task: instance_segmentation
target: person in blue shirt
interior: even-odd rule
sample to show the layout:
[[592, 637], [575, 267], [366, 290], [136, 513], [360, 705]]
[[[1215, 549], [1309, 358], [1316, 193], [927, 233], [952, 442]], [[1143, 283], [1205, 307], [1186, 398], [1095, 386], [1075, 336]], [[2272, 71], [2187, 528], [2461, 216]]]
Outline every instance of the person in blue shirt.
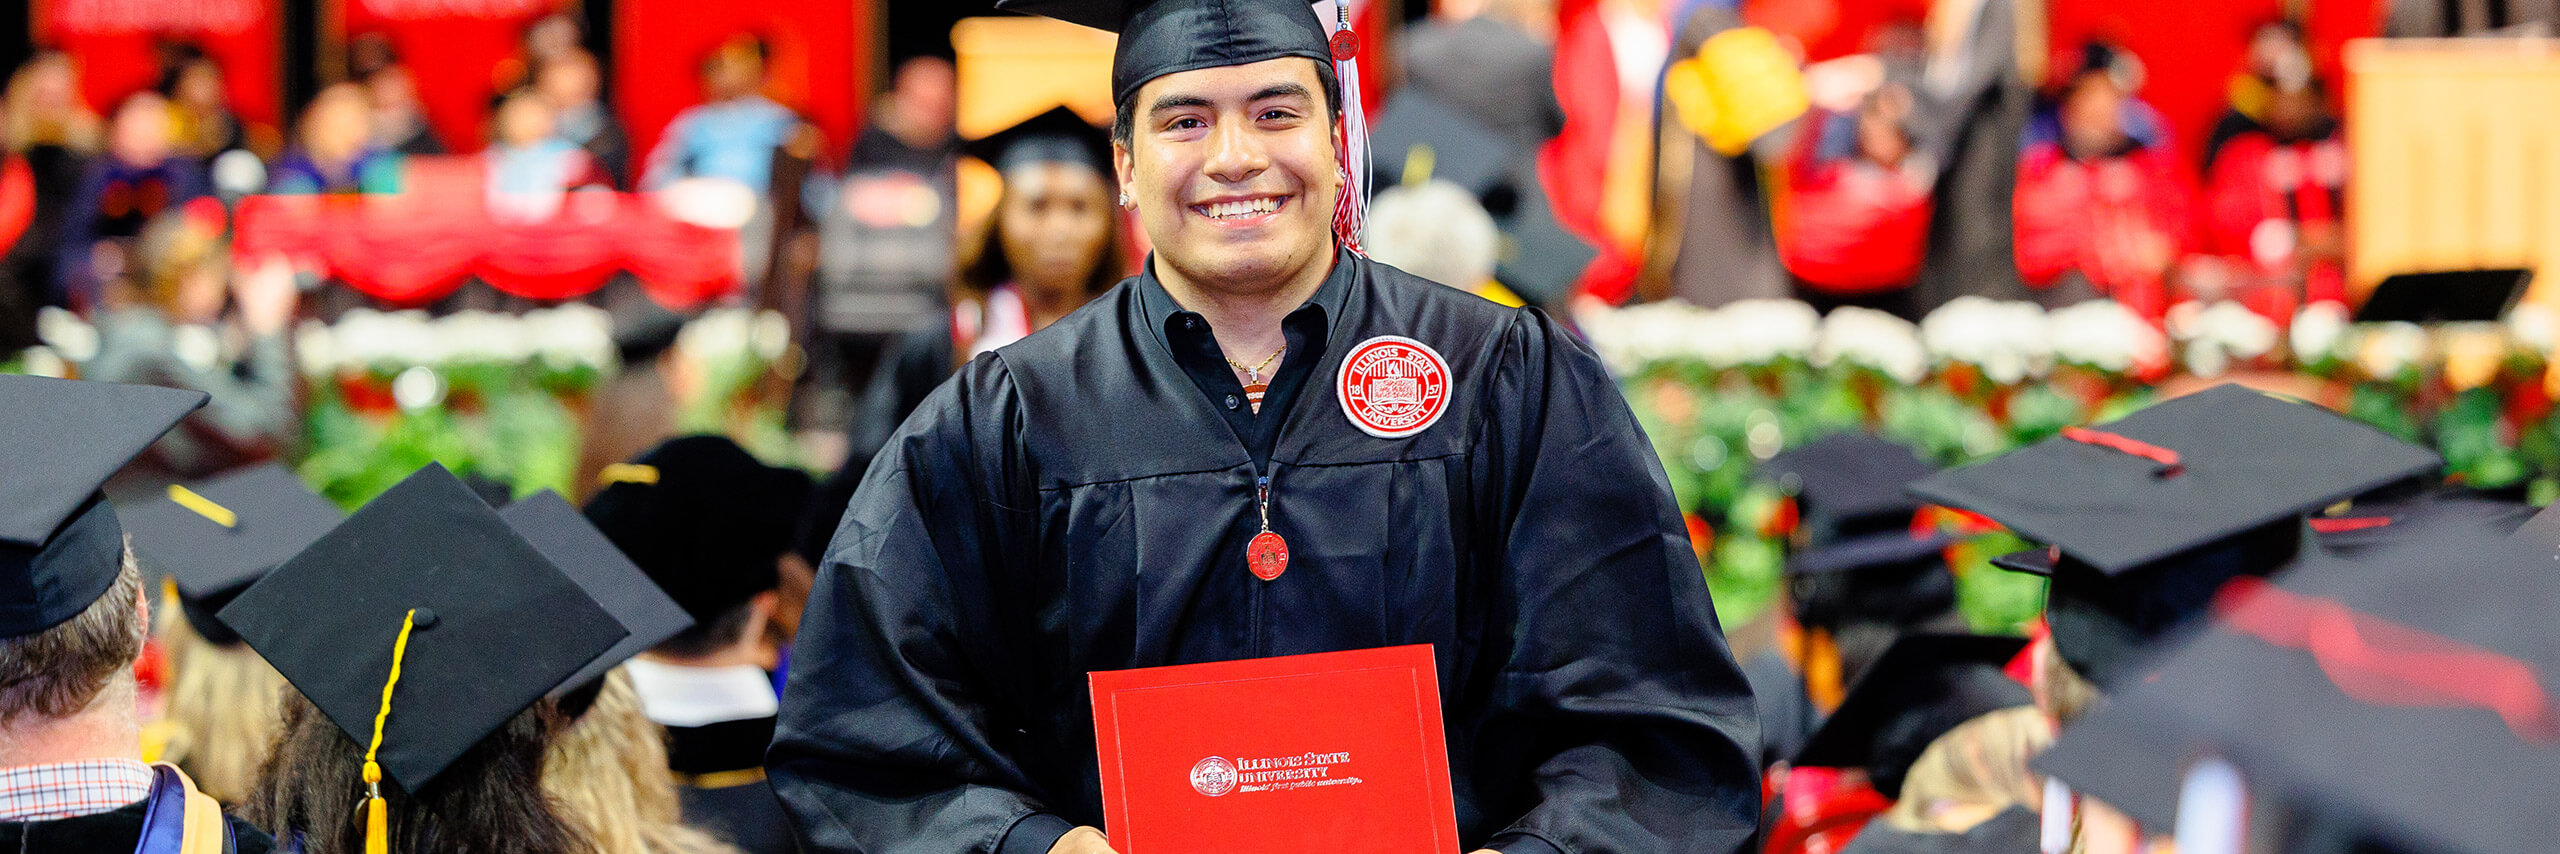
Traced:
[[682, 178], [703, 177], [728, 178], [742, 183], [761, 196], [769, 190], [773, 155], [801, 120], [790, 109], [762, 95], [767, 49], [760, 39], [743, 34], [722, 44], [703, 64], [702, 79], [706, 100], [677, 114], [648, 156], [641, 183], [642, 189], [658, 189]]

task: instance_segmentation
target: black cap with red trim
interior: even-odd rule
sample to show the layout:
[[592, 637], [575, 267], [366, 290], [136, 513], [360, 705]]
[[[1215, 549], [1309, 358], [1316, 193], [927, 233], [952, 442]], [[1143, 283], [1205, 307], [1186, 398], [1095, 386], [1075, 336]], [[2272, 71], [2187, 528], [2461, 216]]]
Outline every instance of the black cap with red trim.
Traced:
[[[2200, 759], [2216, 758], [2237, 768], [2253, 800], [2325, 819], [2308, 823], [2351, 844], [2380, 844], [2388, 850], [2463, 852], [2547, 851], [2560, 832], [2560, 708], [2560, 624], [2549, 617], [2560, 597], [2560, 576], [2546, 551], [2487, 525], [2440, 525], [2361, 560], [2315, 553], [2277, 581], [2235, 584], [2217, 601], [2205, 631], [2163, 661], [2149, 678], [2116, 691], [2105, 708], [2072, 725], [2033, 767], [2165, 834], [2194, 803], [2181, 805], [2181, 782]], [[2314, 850], [2305, 839], [2285, 839], [2280, 850]]]
[[2104, 426], [2074, 430], [1987, 461], [1948, 470], [1911, 485], [1915, 496], [1985, 515], [2025, 537], [2055, 546], [2047, 608], [2058, 652], [2074, 669], [2106, 686], [2136, 675], [2148, 650], [2188, 626], [2222, 584], [2235, 577], [2271, 575], [2296, 558], [2307, 536], [2302, 520], [2321, 508], [2442, 467], [2439, 455], [2324, 409], [2234, 385], [2222, 385], [2163, 402]]

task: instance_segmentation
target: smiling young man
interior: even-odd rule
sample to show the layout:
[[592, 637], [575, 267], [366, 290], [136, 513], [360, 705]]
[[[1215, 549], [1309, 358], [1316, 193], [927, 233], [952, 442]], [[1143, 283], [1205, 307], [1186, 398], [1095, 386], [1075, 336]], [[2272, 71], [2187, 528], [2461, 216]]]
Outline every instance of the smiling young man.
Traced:
[[1754, 705], [1725, 644], [1664, 474], [1612, 382], [1588, 349], [1539, 311], [1507, 309], [1364, 259], [1338, 239], [1336, 204], [1346, 189], [1327, 27], [1299, 0], [1026, 1], [1007, 5], [1122, 32], [1114, 69], [1118, 185], [1156, 248], [1141, 274], [1047, 329], [974, 360], [919, 408], [882, 451], [836, 532], [803, 623], [768, 770], [809, 851], [1107, 853], [1086, 674], [1096, 671], [1423, 643], [1435, 646], [1460, 833], [1466, 846], [1510, 854], [1740, 851], [1751, 843], [1759, 808]]

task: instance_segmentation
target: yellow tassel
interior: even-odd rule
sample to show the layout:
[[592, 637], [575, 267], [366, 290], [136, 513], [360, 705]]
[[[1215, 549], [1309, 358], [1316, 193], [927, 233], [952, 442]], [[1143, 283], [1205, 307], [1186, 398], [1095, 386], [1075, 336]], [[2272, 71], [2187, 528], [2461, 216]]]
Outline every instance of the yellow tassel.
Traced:
[[366, 751], [362, 774], [367, 788], [365, 854], [388, 854], [387, 804], [381, 795], [380, 788], [383, 772], [377, 760], [394, 691], [400, 676], [406, 647], [416, 622], [416, 612], [414, 608], [408, 612], [395, 643], [390, 671], [383, 690], [382, 701], [375, 719], [371, 741]]
[[387, 829], [387, 810], [385, 801], [378, 797], [366, 799], [366, 821], [365, 854], [388, 854]]
[[220, 504], [183, 486], [173, 484], [167, 487], [168, 497], [175, 503], [224, 528], [236, 528], [238, 521], [236, 513]]

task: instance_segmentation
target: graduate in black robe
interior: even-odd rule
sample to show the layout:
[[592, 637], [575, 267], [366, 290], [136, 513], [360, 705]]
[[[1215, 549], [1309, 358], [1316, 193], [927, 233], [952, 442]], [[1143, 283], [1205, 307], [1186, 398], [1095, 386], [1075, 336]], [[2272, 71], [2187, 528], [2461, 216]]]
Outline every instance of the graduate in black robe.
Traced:
[[[1287, 355], [1267, 383], [1250, 382], [1264, 365], [1221, 364], [1221, 340], [1152, 271], [1038, 335], [973, 361], [890, 440], [823, 561], [769, 768], [810, 849], [1044, 851], [1100, 812], [1083, 675], [1096, 670], [1426, 642], [1438, 645], [1463, 835], [1504, 850], [1735, 850], [1753, 826], [1750, 700], [1723, 645], [1659, 468], [1598, 362], [1541, 314], [1503, 309], [1342, 252], [1323, 254], [1304, 303], [1273, 325]], [[1346, 354], [1386, 344], [1425, 366], [1407, 378], [1429, 383], [1419, 421], [1355, 426], [1352, 415], [1377, 411], [1340, 390], [1388, 388], [1347, 382]], [[1292, 566], [1255, 574], [1243, 553], [1265, 523], [1292, 542]], [[1217, 20], [1242, 33], [1305, 12], [1277, 3]], [[1174, 49], [1133, 28], [1122, 53]]]
[[[1328, 246], [1320, 217], [1331, 209], [1333, 164], [1286, 159], [1334, 156], [1321, 145], [1291, 148], [1237, 131], [1238, 156], [1199, 167], [1228, 193], [1287, 192], [1268, 217], [1207, 226], [1213, 235], [1260, 234], [1239, 256], [1279, 243], [1315, 249], [1260, 332], [1284, 345], [1226, 349], [1213, 318], [1176, 298], [1223, 247], [1194, 235], [1210, 213], [1158, 208], [1165, 185], [1125, 178], [1159, 251], [1144, 272], [1044, 330], [973, 360], [908, 418], [874, 462], [825, 555], [801, 629], [767, 770], [808, 851], [1100, 852], [1101, 799], [1086, 674], [1097, 671], [1425, 643], [1434, 645], [1461, 843], [1506, 854], [1739, 851], [1752, 844], [1759, 806], [1754, 703], [1725, 643], [1665, 474], [1614, 383], [1589, 349], [1540, 311], [1506, 308]], [[1296, 121], [1330, 106], [1299, 83], [1269, 89], [1263, 70], [1332, 89], [1331, 65], [1267, 64], [1276, 57], [1325, 57], [1324, 31], [1297, 0], [1205, 4], [1161, 0], [1124, 19], [1081, 17], [1124, 30], [1115, 77], [1125, 103], [1147, 79], [1203, 69], [1166, 108], [1273, 136], [1325, 131]], [[1150, 120], [1135, 157], [1169, 154], [1192, 119]], [[1246, 546], [1267, 530], [1289, 544], [1285, 565], [1248, 560]], [[1293, 176], [1244, 176], [1264, 164]]]
[[[1317, 299], [1291, 316], [1301, 355], [1274, 382], [1273, 415], [1241, 424], [1193, 379], [1204, 366], [1178, 355], [1212, 345], [1148, 274], [1045, 331], [973, 362], [910, 419], [871, 471], [838, 530], [804, 620], [769, 769], [810, 850], [1043, 850], [1071, 821], [1093, 825], [1101, 814], [1086, 672], [1429, 642], [1437, 648], [1462, 835], [1512, 853], [1546, 851], [1736, 851], [1755, 829], [1757, 786], [1753, 703], [1725, 646], [1661, 468], [1597, 358], [1540, 311], [1502, 307], [1343, 252]], [[1331, 382], [1346, 349], [1380, 334], [1430, 343], [1451, 365], [1448, 415], [1412, 437], [1379, 440], [1348, 422]], [[1270, 583], [1247, 571], [1244, 547], [1259, 530], [1254, 484], [1269, 476], [1271, 528], [1290, 539], [1290, 567]], [[1049, 838], [1028, 849], [996, 844], [1043, 827]]]

